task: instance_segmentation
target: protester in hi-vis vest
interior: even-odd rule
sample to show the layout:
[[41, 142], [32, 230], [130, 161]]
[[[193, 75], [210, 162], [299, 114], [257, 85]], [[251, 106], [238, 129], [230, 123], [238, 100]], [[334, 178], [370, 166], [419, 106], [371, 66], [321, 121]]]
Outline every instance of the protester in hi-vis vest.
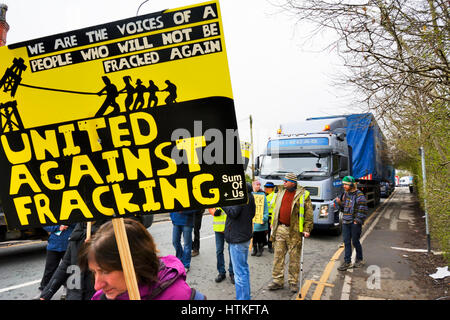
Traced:
[[[216, 253], [218, 276], [214, 279], [217, 283], [221, 282], [226, 278], [225, 261], [224, 257], [225, 235], [224, 236], [226, 218], [227, 216], [222, 208], [209, 208], [208, 210], [213, 217], [213, 229], [215, 233], [216, 249]], [[229, 266], [228, 270], [230, 278], [230, 280], [234, 285], [234, 275], [229, 246], [228, 245], [229, 261]]]
[[[268, 205], [269, 217], [269, 222], [270, 226], [272, 226], [273, 222], [273, 211], [275, 207], [275, 203], [277, 195], [274, 190], [275, 190], [275, 186], [272, 182], [268, 181], [264, 186], [264, 192], [265, 192]], [[268, 252], [273, 253], [272, 241], [270, 240], [271, 236], [271, 227], [269, 227], [268, 229], [267, 238]]]
[[[266, 233], [267, 235], [269, 217], [268, 206], [266, 196], [264, 192], [261, 188], [261, 184], [259, 180], [252, 181], [253, 194], [255, 198], [255, 202], [256, 208], [255, 216], [253, 220], [253, 228], [252, 247], [252, 251], [251, 256], [261, 256], [263, 252], [263, 248], [267, 242]], [[259, 198], [262, 201], [258, 201]]]
[[297, 176], [293, 173], [287, 173], [284, 179], [284, 189], [277, 194], [273, 216], [272, 234], [271, 238], [274, 243], [274, 257], [272, 275], [272, 281], [267, 288], [270, 290], [277, 290], [283, 288], [284, 284], [285, 255], [289, 252], [288, 281], [291, 292], [298, 292], [298, 287], [300, 264], [300, 259], [302, 240], [302, 236], [308, 238], [313, 228], [313, 210], [311, 200], [308, 191], [302, 187], [297, 185]]

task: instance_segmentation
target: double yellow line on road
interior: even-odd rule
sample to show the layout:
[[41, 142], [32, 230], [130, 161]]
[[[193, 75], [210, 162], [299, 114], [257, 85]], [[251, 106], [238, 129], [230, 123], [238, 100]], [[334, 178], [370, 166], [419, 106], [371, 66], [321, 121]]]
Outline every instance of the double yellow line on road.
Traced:
[[[302, 287], [300, 293], [296, 298], [296, 300], [304, 300], [312, 284], [316, 284], [316, 288], [312, 296], [311, 300], [320, 300], [321, 297], [326, 286], [330, 287], [334, 287], [334, 284], [327, 283], [327, 282], [336, 262], [344, 250], [344, 246], [340, 246], [340, 248], [334, 253], [332, 257], [327, 264], [321, 276], [319, 281], [311, 280], [306, 280], [304, 285]], [[364, 231], [377, 214], [378, 211], [385, 208], [395, 193], [395, 190], [387, 199], [382, 206], [378, 207], [370, 216], [366, 221], [363, 227]]]

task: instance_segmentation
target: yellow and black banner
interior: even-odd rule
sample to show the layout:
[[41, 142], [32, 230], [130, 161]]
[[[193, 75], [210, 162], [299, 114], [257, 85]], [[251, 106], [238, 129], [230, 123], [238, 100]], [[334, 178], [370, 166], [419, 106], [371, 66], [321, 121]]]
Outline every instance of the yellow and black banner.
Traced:
[[1, 121], [0, 144], [0, 192], [8, 228], [22, 228], [95, 220], [107, 217], [154, 213], [242, 204], [247, 202], [244, 172], [219, 7], [217, 0], [192, 6], [159, 12], [24, 42], [0, 48], [0, 117]]

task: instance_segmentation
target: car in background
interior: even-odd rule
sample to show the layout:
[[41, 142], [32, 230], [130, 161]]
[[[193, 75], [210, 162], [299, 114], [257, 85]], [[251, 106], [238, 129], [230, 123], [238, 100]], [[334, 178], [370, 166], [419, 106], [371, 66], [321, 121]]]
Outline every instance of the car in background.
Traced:
[[383, 198], [387, 198], [392, 192], [393, 191], [391, 185], [390, 186], [389, 182], [382, 181], [381, 183], [380, 181], [380, 196]]
[[411, 176], [405, 176], [400, 178], [400, 187], [407, 187], [411, 184], [413, 183], [413, 177]]

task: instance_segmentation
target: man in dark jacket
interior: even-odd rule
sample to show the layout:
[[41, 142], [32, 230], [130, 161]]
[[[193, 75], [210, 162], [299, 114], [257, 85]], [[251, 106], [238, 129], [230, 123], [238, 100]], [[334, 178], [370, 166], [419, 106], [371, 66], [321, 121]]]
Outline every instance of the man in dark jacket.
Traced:
[[255, 205], [254, 198], [252, 194], [252, 188], [251, 184], [247, 183], [248, 203], [244, 205], [237, 206], [223, 207], [223, 209], [227, 215], [225, 226], [225, 239], [229, 244], [235, 279], [236, 299], [239, 300], [251, 300], [250, 287], [250, 273], [247, 261], [250, 241], [253, 233], [252, 226], [252, 221], [255, 214]]
[[[80, 268], [78, 268], [78, 253], [81, 246], [84, 242], [86, 238], [86, 223], [78, 223], [75, 227], [70, 237], [68, 246], [64, 256], [61, 262], [48, 283], [41, 293], [40, 298], [42, 300], [50, 300], [63, 284], [64, 286], [69, 278], [67, 285], [67, 293], [66, 300], [90, 300], [95, 292], [93, 278], [90, 272], [82, 272]], [[104, 221], [93, 223], [91, 231], [92, 235], [102, 225]], [[73, 282], [69, 280], [73, 278]]]

